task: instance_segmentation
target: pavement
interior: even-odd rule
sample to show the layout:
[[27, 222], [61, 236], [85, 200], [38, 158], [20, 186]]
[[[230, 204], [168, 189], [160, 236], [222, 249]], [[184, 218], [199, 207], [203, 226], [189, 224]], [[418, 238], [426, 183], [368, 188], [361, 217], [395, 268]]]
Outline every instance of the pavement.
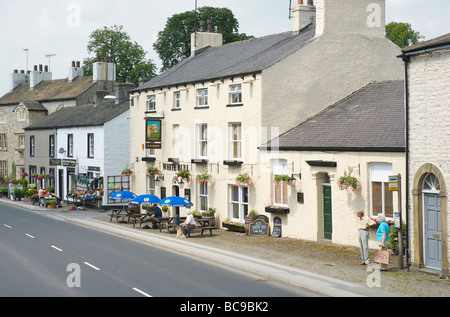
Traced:
[[398, 269], [396, 256], [393, 258], [387, 271], [381, 271], [376, 263], [366, 268], [359, 266], [359, 248], [322, 242], [314, 242], [288, 238], [256, 237], [221, 229], [213, 231], [213, 236], [206, 232], [202, 237], [199, 233], [194, 233], [188, 239], [177, 239], [175, 234], [146, 228], [124, 223], [110, 222], [109, 212], [93, 210], [79, 210], [71, 211], [67, 208], [49, 209], [34, 205], [29, 202], [0, 199], [0, 203], [10, 205], [79, 225], [165, 249], [169, 251], [186, 254], [201, 260], [246, 274], [263, 281], [279, 283], [292, 287], [313, 291], [319, 296], [346, 297], [450, 297], [450, 279], [441, 279], [433, 272], [426, 272], [414, 269]]

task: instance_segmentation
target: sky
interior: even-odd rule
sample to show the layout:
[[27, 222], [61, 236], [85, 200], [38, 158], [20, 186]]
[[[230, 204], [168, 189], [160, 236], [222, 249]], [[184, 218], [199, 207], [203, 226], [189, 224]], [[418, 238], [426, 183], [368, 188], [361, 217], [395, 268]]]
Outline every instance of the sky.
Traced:
[[[54, 79], [66, 78], [72, 61], [83, 61], [89, 55], [86, 49], [90, 34], [96, 29], [121, 24], [133, 41], [139, 43], [147, 53], [147, 57], [160, 67], [161, 62], [153, 47], [158, 32], [164, 29], [167, 19], [175, 14], [195, 9], [195, 0], [42, 0], [38, 1], [26, 0], [17, 0], [13, 1], [1, 0], [0, 18], [0, 97], [9, 91], [9, 78], [14, 69], [22, 70], [32, 69], [34, 65], [49, 65]], [[239, 32], [258, 37], [292, 30], [292, 22], [289, 18], [289, 0], [197, 0], [197, 6], [228, 7], [240, 23]], [[410, 23], [414, 30], [418, 31], [428, 40], [450, 32], [450, 0], [386, 0], [386, 24], [393, 21]], [[298, 2], [292, 0], [293, 5]]]

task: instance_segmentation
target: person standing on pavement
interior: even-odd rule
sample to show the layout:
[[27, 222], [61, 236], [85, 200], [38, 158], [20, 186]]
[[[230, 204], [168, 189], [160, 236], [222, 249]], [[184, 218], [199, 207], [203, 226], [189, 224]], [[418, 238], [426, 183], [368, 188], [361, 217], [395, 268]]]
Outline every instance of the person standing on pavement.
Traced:
[[[379, 223], [379, 226], [377, 230], [377, 239], [380, 245], [381, 250], [386, 250], [387, 243], [389, 242], [389, 234], [390, 228], [386, 221], [386, 218], [384, 214], [380, 213], [377, 215], [377, 219]], [[387, 268], [387, 264], [382, 263], [381, 266], [381, 270], [386, 270]]]
[[369, 228], [377, 223], [373, 220], [366, 216], [364, 216], [364, 212], [361, 210], [357, 210], [357, 215], [359, 219], [359, 226], [358, 230], [359, 238], [361, 253], [361, 261], [358, 265], [370, 265], [371, 262], [370, 257], [369, 244], [368, 246], [369, 236]]

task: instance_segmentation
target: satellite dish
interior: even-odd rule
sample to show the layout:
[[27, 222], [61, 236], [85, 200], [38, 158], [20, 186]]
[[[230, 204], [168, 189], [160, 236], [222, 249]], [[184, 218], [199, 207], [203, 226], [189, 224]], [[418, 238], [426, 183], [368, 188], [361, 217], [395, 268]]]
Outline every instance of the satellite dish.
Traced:
[[59, 153], [61, 154], [65, 153], [65, 149], [63, 148], [59, 148]]

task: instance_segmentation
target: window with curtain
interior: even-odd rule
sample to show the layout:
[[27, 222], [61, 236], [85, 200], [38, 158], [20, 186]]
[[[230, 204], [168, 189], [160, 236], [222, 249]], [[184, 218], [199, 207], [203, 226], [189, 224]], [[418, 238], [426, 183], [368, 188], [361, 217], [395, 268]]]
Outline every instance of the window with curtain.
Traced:
[[371, 198], [371, 215], [375, 216], [379, 213], [383, 213], [387, 217], [393, 217], [393, 192], [389, 191], [388, 188], [389, 178], [392, 174], [392, 164], [375, 163], [370, 166], [371, 174], [370, 184]]

